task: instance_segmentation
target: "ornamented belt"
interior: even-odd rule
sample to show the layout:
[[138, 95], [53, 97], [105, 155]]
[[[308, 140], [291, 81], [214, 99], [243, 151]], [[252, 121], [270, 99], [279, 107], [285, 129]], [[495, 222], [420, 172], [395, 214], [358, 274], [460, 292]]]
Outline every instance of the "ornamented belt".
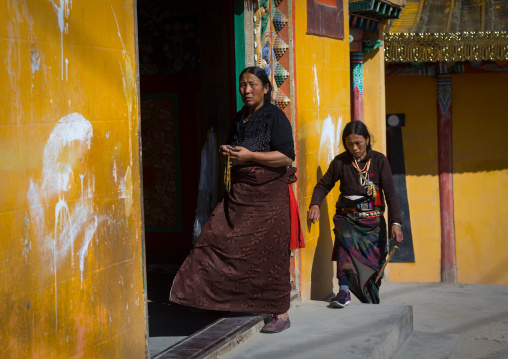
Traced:
[[382, 216], [384, 213], [384, 211], [375, 211], [365, 212], [349, 211], [343, 208], [342, 210], [341, 208], [341, 212], [350, 218], [354, 219], [363, 218], [369, 218]]

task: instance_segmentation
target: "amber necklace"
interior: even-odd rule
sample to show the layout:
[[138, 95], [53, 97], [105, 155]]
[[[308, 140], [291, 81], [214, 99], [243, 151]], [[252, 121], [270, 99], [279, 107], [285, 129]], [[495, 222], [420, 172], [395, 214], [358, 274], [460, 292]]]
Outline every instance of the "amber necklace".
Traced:
[[225, 188], [226, 192], [230, 192], [231, 184], [231, 165], [230, 156], [228, 152], [227, 159], [227, 163], [225, 168], [224, 179]]
[[368, 196], [376, 197], [377, 195], [376, 189], [374, 184], [369, 178], [368, 172], [370, 168], [371, 163], [371, 159], [368, 160], [363, 169], [360, 169], [359, 165], [355, 157], [354, 159], [353, 166], [357, 171], [359, 174], [359, 182], [361, 186], [367, 189], [367, 192]]

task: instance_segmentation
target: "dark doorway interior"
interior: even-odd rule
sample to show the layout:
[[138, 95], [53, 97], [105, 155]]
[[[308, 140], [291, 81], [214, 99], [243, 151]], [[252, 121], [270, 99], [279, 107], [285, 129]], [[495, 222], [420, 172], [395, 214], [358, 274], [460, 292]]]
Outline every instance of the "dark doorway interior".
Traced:
[[171, 283], [177, 270], [192, 247], [192, 237], [198, 191], [201, 148], [206, 140], [209, 129], [213, 126], [219, 144], [225, 142], [235, 110], [234, 40], [233, 29], [233, 1], [229, 0], [223, 4], [190, 0], [137, 0], [139, 64], [141, 97], [141, 118], [143, 191], [150, 331], [152, 353], [159, 348], [193, 333], [215, 320], [220, 314], [196, 314], [168, 302]]

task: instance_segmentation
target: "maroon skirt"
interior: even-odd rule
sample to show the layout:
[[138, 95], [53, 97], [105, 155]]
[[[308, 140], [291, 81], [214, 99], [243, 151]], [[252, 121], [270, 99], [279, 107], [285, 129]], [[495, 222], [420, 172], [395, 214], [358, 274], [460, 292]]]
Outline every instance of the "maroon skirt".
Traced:
[[197, 308], [213, 310], [279, 314], [286, 312], [290, 305], [290, 260], [289, 245], [291, 226], [288, 184], [296, 181], [296, 169], [283, 167], [275, 168], [260, 166], [241, 166], [232, 168], [232, 183], [231, 190], [216, 207], [204, 228], [196, 244], [180, 268], [175, 278], [170, 295], [170, 300], [176, 303]]

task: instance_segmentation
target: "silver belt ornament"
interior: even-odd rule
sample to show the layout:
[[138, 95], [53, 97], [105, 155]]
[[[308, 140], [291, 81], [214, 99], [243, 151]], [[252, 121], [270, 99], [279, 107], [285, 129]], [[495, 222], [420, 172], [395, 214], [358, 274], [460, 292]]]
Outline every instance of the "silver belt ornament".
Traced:
[[346, 211], [347, 216], [348, 216], [351, 218], [357, 219], [358, 218], [365, 218], [379, 216], [383, 214], [383, 212], [381, 211], [376, 211], [367, 213], [362, 212], [358, 212], [348, 213]]

